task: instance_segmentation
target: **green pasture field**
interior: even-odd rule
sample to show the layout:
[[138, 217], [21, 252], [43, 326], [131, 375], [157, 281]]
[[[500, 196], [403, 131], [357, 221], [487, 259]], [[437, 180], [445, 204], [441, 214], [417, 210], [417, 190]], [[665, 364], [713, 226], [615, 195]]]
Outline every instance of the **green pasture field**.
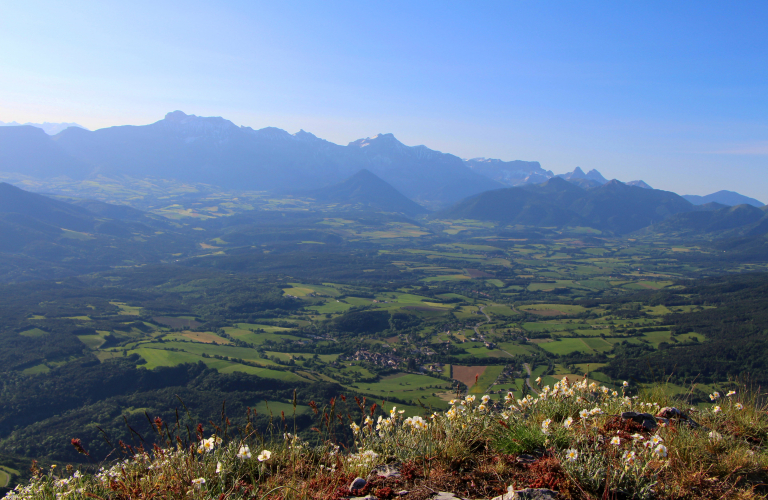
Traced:
[[585, 373], [590, 373], [593, 371], [598, 371], [603, 367], [607, 366], [607, 363], [582, 363], [580, 364], [575, 364], [576, 372], [582, 375]]
[[233, 363], [229, 363], [228, 365], [222, 368], [216, 368], [221, 373], [229, 373], [240, 372], [264, 378], [276, 379], [289, 382], [309, 382], [310, 380], [290, 371], [285, 371], [271, 370], [267, 368], [261, 368]]
[[544, 311], [554, 311], [568, 315], [576, 314], [586, 311], [584, 307], [576, 305], [560, 304], [529, 304], [516, 307], [520, 310], [531, 311], [529, 310]]
[[[331, 285], [324, 284], [322, 285], [296, 283], [287, 283], [295, 288], [284, 288], [283, 291], [287, 293], [301, 297], [305, 296], [311, 293], [319, 294], [334, 297], [341, 295], [341, 293], [338, 289]], [[294, 289], [294, 293], [290, 291]]]
[[613, 347], [613, 345], [602, 338], [597, 337], [595, 338], [585, 338], [581, 339], [587, 346], [598, 352], [603, 352], [610, 351]]
[[266, 359], [259, 358], [256, 350], [245, 347], [240, 347], [225, 345], [216, 345], [193, 342], [168, 341], [163, 343], [149, 343], [141, 344], [143, 348], [153, 349], [174, 348], [198, 356], [205, 354], [212, 356], [216, 355], [242, 359], [255, 362], [264, 365], [271, 365], [275, 363]]
[[[129, 350], [130, 354], [137, 354], [143, 358], [146, 362], [143, 366], [150, 370], [162, 366], [175, 366], [184, 363], [196, 363], [200, 361], [206, 362], [206, 365], [210, 366], [217, 369], [222, 368], [230, 364], [229, 362], [210, 358], [206, 359], [200, 356], [186, 352], [170, 351], [142, 347]], [[211, 362], [215, 366], [211, 366]]]
[[141, 307], [130, 306], [122, 302], [110, 302], [111, 305], [117, 306], [119, 309], [118, 315], [125, 315], [136, 316], [140, 315], [143, 308]]
[[472, 394], [485, 394], [503, 371], [504, 370], [504, 366], [497, 365], [487, 366], [483, 374], [478, 378], [477, 382], [468, 390]]
[[429, 283], [434, 282], [459, 281], [470, 280], [471, 278], [464, 274], [453, 274], [449, 275], [440, 275], [423, 278], [422, 281]]
[[487, 306], [483, 309], [487, 313], [493, 318], [494, 315], [511, 316], [515, 316], [521, 314], [510, 306], [506, 305], [495, 305]]
[[510, 355], [500, 350], [496, 349], [489, 349], [482, 344], [481, 344], [476, 347], [464, 347], [468, 354], [468, 355], [460, 354], [462, 355], [456, 355], [456, 357], [461, 358], [468, 357], [472, 356], [480, 358], [485, 357], [510, 357]]
[[432, 398], [432, 393], [438, 393], [451, 389], [451, 384], [436, 378], [423, 375], [407, 373], [401, 373], [388, 376], [379, 381], [371, 383], [367, 382], [362, 382], [355, 384], [358, 389], [363, 392], [377, 395], [385, 399], [389, 396], [409, 400], [419, 398], [423, 401]]
[[77, 338], [92, 350], [96, 350], [104, 344], [105, 340], [105, 336], [111, 332], [97, 331], [98, 335], [78, 335]]
[[662, 305], [656, 306], [648, 306], [643, 308], [643, 311], [649, 314], [659, 316], [673, 313], [666, 306]]
[[633, 282], [623, 285], [623, 287], [632, 290], [658, 290], [674, 284], [670, 281], [648, 281], [644, 280], [642, 281]]
[[6, 466], [0, 466], [0, 487], [8, 487], [11, 483], [14, 476], [20, 475], [19, 471]]
[[499, 348], [514, 356], [517, 355], [529, 355], [533, 353], [538, 349], [530, 345], [525, 345], [517, 343], [509, 342], [505, 342], [498, 345]]
[[456, 248], [473, 251], [481, 252], [496, 251], [500, 251], [500, 248], [488, 245], [469, 244], [461, 243], [450, 243], [446, 244], [438, 244], [434, 247], [442, 247], [450, 249], [452, 248]]
[[533, 322], [527, 322], [522, 325], [523, 329], [530, 332], [540, 332], [544, 331], [555, 332], [564, 332], [577, 330], [581, 328], [583, 329], [585, 325], [578, 323], [568, 323], [567, 320], [547, 320], [549, 321]]
[[591, 339], [571, 338], [562, 338], [561, 340], [538, 344], [539, 347], [552, 354], [563, 355], [569, 354], [575, 352], [592, 353], [595, 351], [585, 341]]
[[671, 342], [671, 331], [656, 331], [654, 332], [644, 333], [641, 338], [652, 344], [654, 348], [658, 348], [658, 345], [662, 342]]
[[306, 309], [314, 311], [320, 314], [333, 314], [342, 313], [353, 307], [352, 304], [334, 299], [329, 299], [321, 305], [308, 306]]
[[[258, 414], [267, 415], [271, 413], [275, 419], [281, 419], [281, 412], [284, 412], [287, 420], [294, 415], [294, 408], [292, 403], [289, 403], [277, 401], [261, 401], [252, 405], [252, 409]], [[301, 415], [310, 411], [311, 410], [309, 406], [297, 404], [295, 411], [295, 415]], [[301, 395], [297, 393], [297, 397], [301, 397]]]
[[42, 363], [26, 368], [20, 372], [23, 374], [26, 375], [32, 375], [50, 372], [51, 369], [44, 363]]
[[30, 328], [32, 329], [25, 330], [19, 333], [21, 335], [27, 337], [43, 337], [49, 335], [49, 332], [47, 332], [38, 328]]
[[300, 340], [300, 338], [292, 335], [280, 334], [265, 332], [253, 332], [247, 329], [225, 327], [223, 328], [226, 333], [234, 338], [257, 345], [261, 344], [268, 340], [276, 342], [280, 342], [285, 339], [292, 340]]
[[268, 333], [282, 332], [289, 331], [290, 328], [264, 324], [252, 323], [236, 323], [235, 326], [238, 329], [244, 330], [255, 329], [261, 329]]

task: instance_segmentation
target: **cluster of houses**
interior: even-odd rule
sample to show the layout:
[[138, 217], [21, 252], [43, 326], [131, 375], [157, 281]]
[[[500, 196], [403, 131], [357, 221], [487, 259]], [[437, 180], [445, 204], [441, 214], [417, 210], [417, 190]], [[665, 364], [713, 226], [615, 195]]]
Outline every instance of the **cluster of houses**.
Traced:
[[401, 358], [388, 354], [373, 352], [362, 349], [356, 351], [353, 355], [345, 356], [343, 360], [341, 355], [338, 357], [339, 361], [366, 361], [380, 366], [389, 367], [395, 367], [399, 365], [402, 360]]

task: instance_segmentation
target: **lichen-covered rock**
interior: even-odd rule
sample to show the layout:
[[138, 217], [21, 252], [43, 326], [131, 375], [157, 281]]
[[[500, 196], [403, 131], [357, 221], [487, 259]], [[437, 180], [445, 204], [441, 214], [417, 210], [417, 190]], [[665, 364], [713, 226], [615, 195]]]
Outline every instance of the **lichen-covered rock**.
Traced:
[[395, 477], [399, 477], [400, 475], [399, 464], [384, 464], [376, 467], [372, 470], [368, 477], [368, 480], [371, 480], [376, 477], [384, 478]]

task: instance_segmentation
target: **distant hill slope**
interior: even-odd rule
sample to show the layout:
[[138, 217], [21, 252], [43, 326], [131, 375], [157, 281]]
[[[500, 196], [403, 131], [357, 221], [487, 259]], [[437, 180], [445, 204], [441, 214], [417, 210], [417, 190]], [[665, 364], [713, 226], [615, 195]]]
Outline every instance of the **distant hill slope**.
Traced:
[[765, 205], [756, 199], [748, 197], [732, 191], [722, 190], [705, 196], [691, 195], [685, 195], [682, 197], [696, 205], [700, 205], [711, 202], [714, 202], [729, 206], [734, 206], [743, 204], [747, 204], [756, 207], [761, 207]]
[[539, 185], [509, 188], [487, 192], [463, 200], [449, 208], [434, 215], [439, 218], [464, 218], [495, 221], [510, 224], [549, 226], [584, 225], [621, 234], [632, 232], [664, 219], [676, 213], [693, 211], [697, 208], [675, 193], [626, 185], [615, 180], [598, 187], [584, 189], [559, 176]]
[[32, 126], [14, 126], [12, 127], [0, 127], [0, 171], [20, 173], [26, 175], [38, 177], [52, 177], [67, 176], [73, 178], [81, 178], [88, 175], [93, 171], [93, 167], [82, 161], [74, 158], [42, 130]]
[[91, 231], [94, 226], [94, 217], [92, 213], [85, 209], [71, 204], [59, 201], [37, 194], [26, 191], [7, 183], [2, 182], [0, 186], [0, 214], [15, 214], [30, 218], [51, 226], [76, 231]]
[[389, 184], [368, 170], [364, 169], [338, 184], [305, 193], [320, 201], [332, 203], [362, 205], [388, 212], [397, 212], [412, 216], [428, 213], [425, 208], [405, 196]]
[[30, 126], [42, 129], [47, 135], [54, 135], [70, 127], [86, 128], [76, 123], [68, 123], [64, 122], [60, 123], [53, 123], [49, 122], [39, 123], [33, 123], [29, 122], [22, 124], [15, 122], [6, 123], [0, 121], [0, 126]]
[[582, 225], [586, 222], [577, 214], [563, 207], [549, 199], [544, 195], [530, 191], [521, 187], [514, 187], [485, 192], [461, 201], [449, 208], [434, 214], [434, 218], [447, 219], [465, 219], [486, 220], [508, 224], [515, 224], [537, 226], [567, 226]]
[[[0, 251], [21, 248], [35, 241], [54, 242], [66, 230], [96, 235], [105, 235], [120, 238], [130, 238], [139, 233], [154, 233], [154, 229], [169, 229], [170, 224], [133, 208], [113, 205], [91, 200], [75, 200], [71, 203], [66, 202], [23, 190], [10, 184], [2, 182], [0, 186], [0, 233], [4, 236], [5, 244], [0, 244]], [[10, 244], [10, 234], [14, 234], [17, 240]]]
[[743, 204], [735, 206], [720, 208], [716, 210], [679, 213], [663, 221], [649, 227], [643, 230], [649, 234], [683, 236], [739, 237], [755, 236], [768, 234], [768, 212], [763, 208], [758, 208], [748, 204]]

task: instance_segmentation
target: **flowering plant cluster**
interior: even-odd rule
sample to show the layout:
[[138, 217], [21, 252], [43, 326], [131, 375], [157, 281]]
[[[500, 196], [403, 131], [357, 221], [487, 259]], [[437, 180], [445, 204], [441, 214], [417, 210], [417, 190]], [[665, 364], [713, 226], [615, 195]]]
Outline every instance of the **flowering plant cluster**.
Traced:
[[[382, 414], [361, 405], [362, 419], [349, 425], [355, 443], [345, 450], [327, 435], [314, 445], [293, 433], [285, 432], [268, 442], [253, 439], [231, 440], [214, 435], [204, 438], [201, 426], [195, 444], [132, 451], [127, 458], [88, 474], [70, 467], [36, 471], [32, 481], [9, 492], [6, 500], [112, 498], [156, 498], [161, 491], [164, 498], [262, 498], [277, 490], [294, 488], [292, 481], [303, 482], [309, 492], [323, 478], [335, 488], [357, 475], [365, 477], [375, 468], [386, 463], [455, 462], [482, 452], [506, 457], [523, 455], [556, 461], [562, 474], [588, 496], [607, 491], [622, 491], [634, 498], [675, 498], [687, 490], [682, 486], [698, 477], [691, 471], [706, 468], [707, 474], [731, 482], [735, 470], [744, 475], [759, 473], [768, 467], [768, 454], [761, 444], [768, 441], [768, 419], [755, 400], [740, 399], [732, 389], [722, 397], [718, 391], [710, 394], [711, 405], [689, 410], [687, 417], [671, 407], [669, 397], [660, 393], [630, 396], [627, 382], [617, 390], [583, 379], [573, 384], [566, 377], [550, 387], [538, 385], [537, 393], [518, 398], [510, 392], [503, 398], [469, 395], [451, 400], [447, 410], [405, 417], [405, 410], [394, 407]], [[620, 416], [626, 411], [653, 419], [653, 425], [644, 426]], [[677, 413], [677, 417], [668, 419], [651, 416]]]

